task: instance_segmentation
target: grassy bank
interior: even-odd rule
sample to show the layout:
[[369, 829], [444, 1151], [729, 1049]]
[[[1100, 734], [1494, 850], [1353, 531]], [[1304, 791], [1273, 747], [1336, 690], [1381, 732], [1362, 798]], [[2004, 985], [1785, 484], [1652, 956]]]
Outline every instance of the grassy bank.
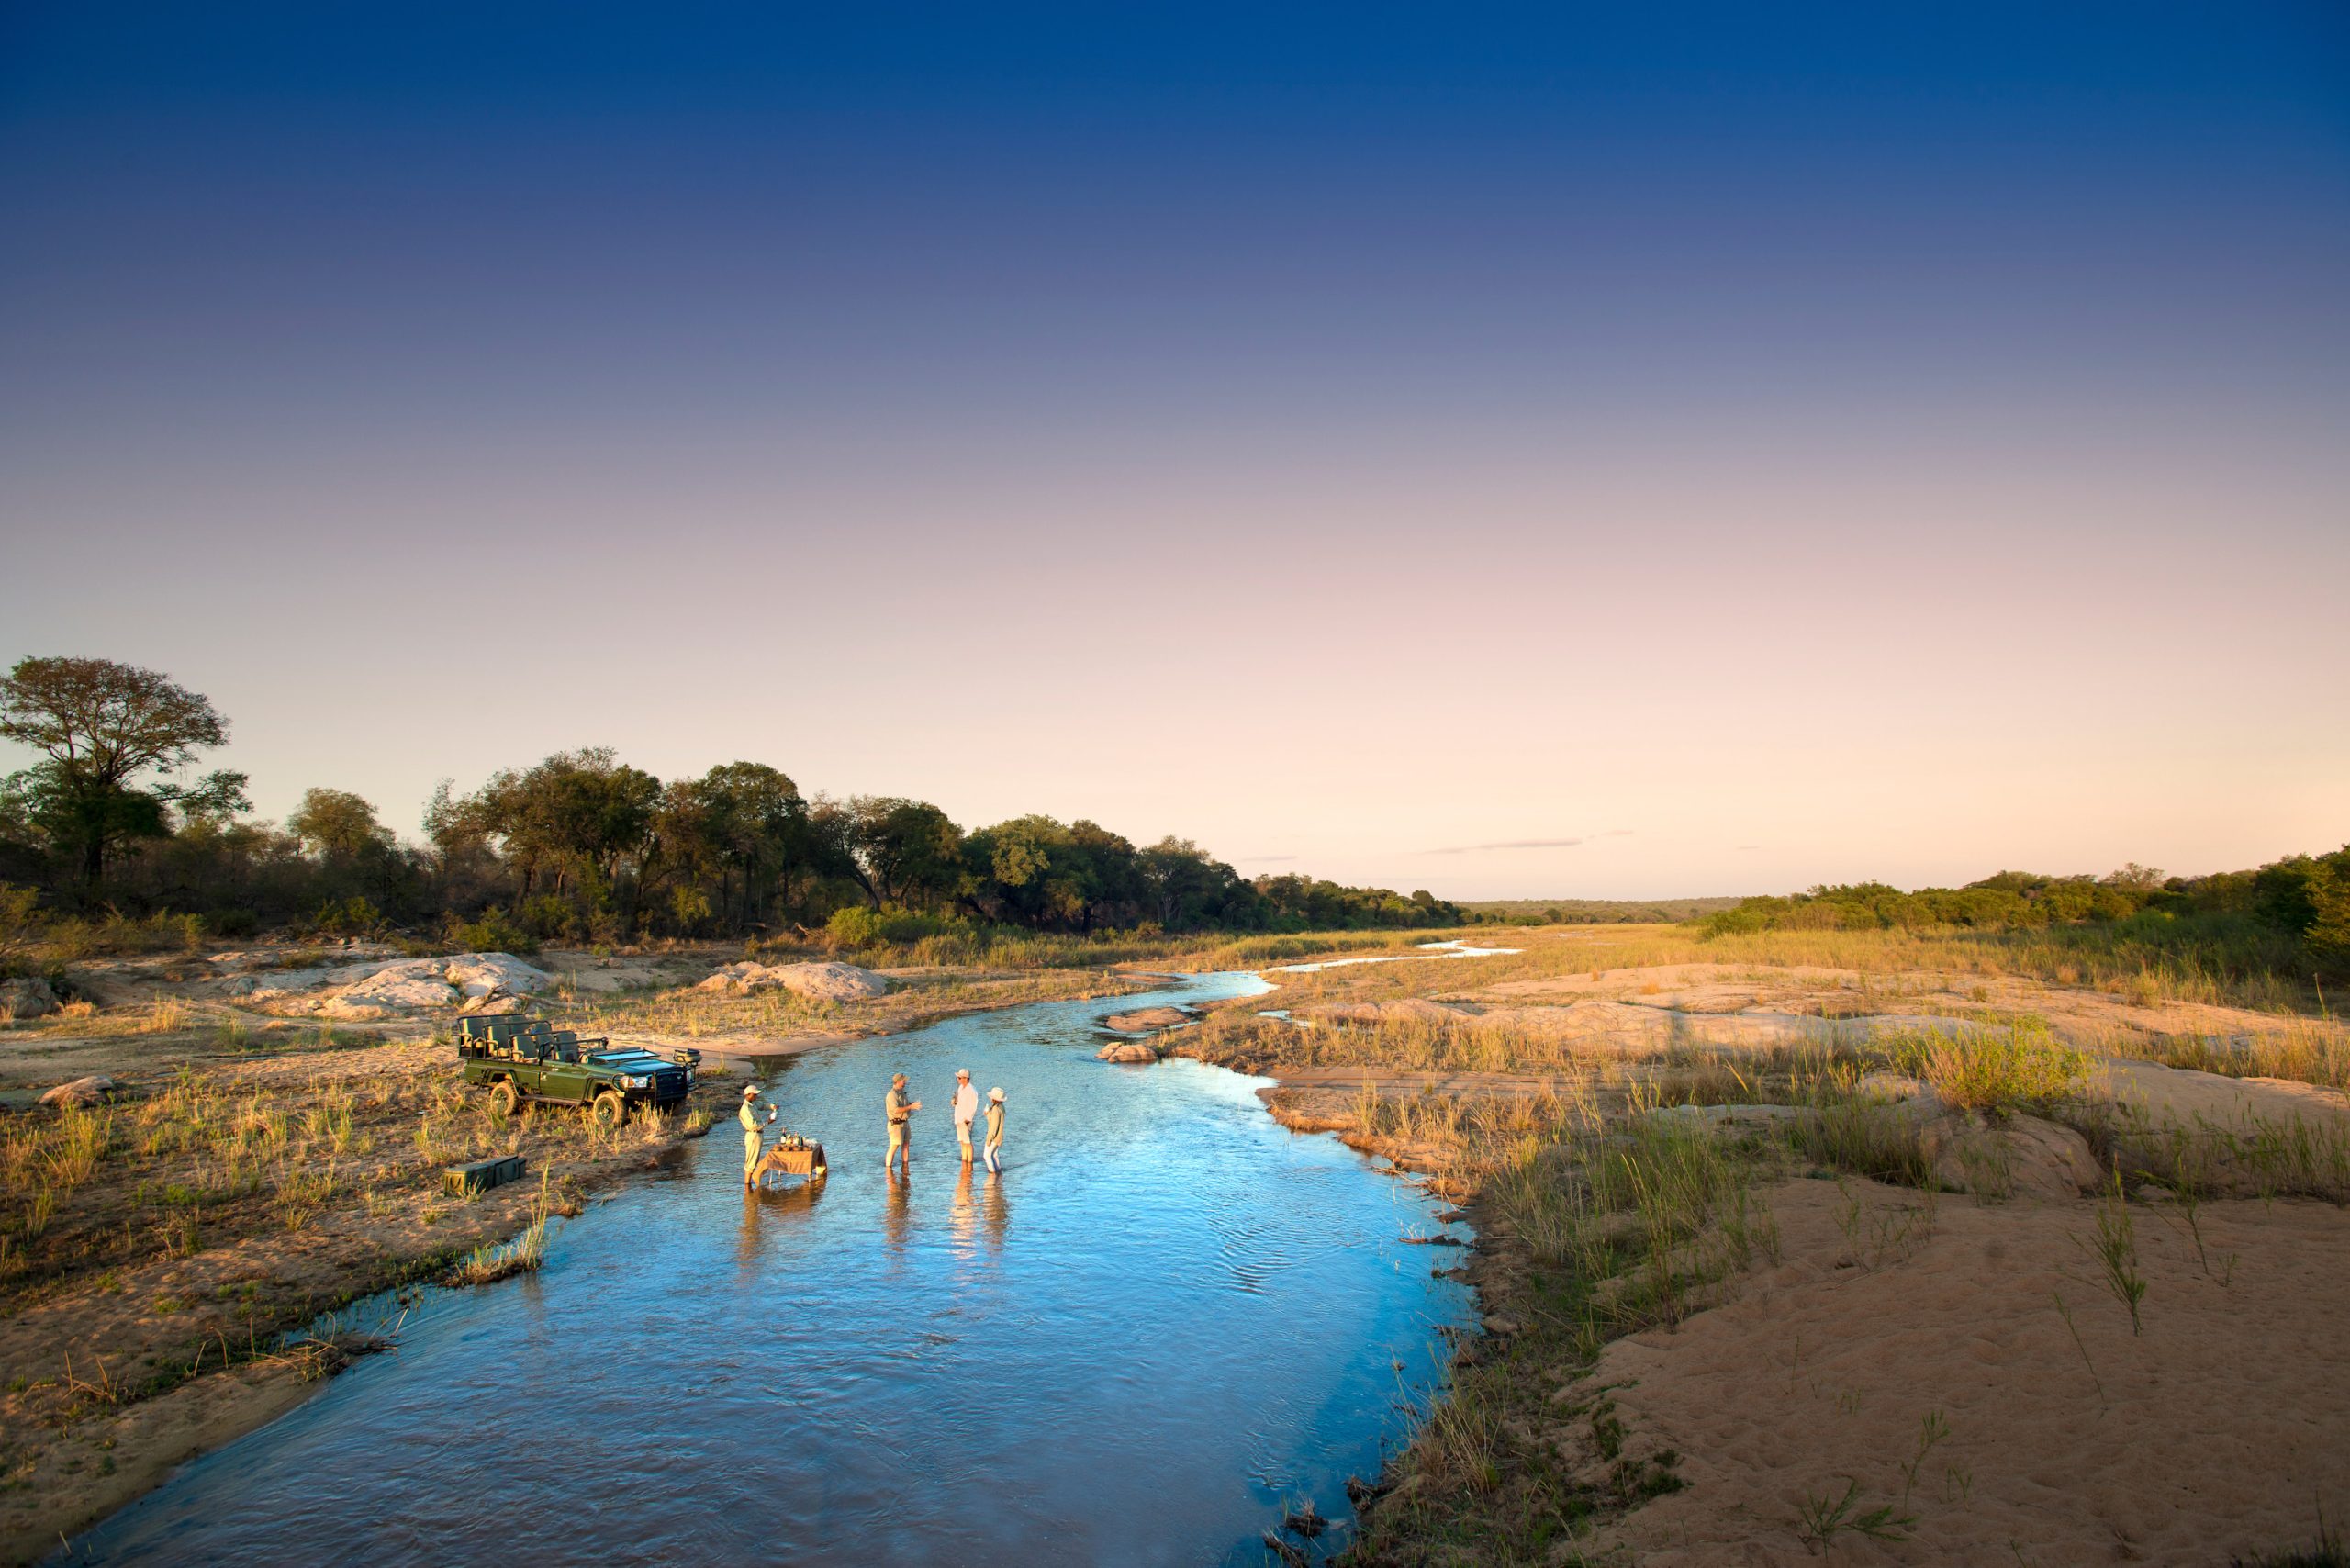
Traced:
[[[1424, 1174], [1471, 1215], [1480, 1242], [1465, 1271], [1480, 1293], [1484, 1328], [1461, 1342], [1450, 1386], [1361, 1506], [1352, 1561], [1375, 1564], [1574, 1562], [1607, 1546], [1642, 1509], [1689, 1484], [1687, 1458], [1632, 1421], [1597, 1371], [1626, 1338], [1688, 1325], [1780, 1266], [1784, 1194], [1833, 1223], [1835, 1266], [1864, 1276], [1897, 1269], [1932, 1245], [1952, 1204], [2046, 1229], [2047, 1204], [2074, 1204], [2077, 1263], [2058, 1299], [2133, 1328], [2146, 1310], [2182, 1311], [2169, 1296], [2147, 1297], [2143, 1251], [2156, 1235], [2188, 1239], [2200, 1274], [2223, 1280], [2234, 1263], [2212, 1228], [2231, 1202], [2350, 1204], [2350, 1120], [2322, 1097], [2302, 1110], [2174, 1113], [2108, 1083], [2107, 1064], [2121, 1061], [2339, 1089], [2350, 1038], [2289, 976], [2221, 978], [2153, 964], [2132, 948], [1960, 931], [1767, 932], [1707, 938], [1684, 928], [1550, 929], [1489, 935], [1519, 955], [1281, 975], [1277, 995], [1225, 1004], [1177, 1048], [1303, 1084], [1273, 1092], [1275, 1113], [1297, 1126], [1326, 1128]], [[1819, 1553], [1863, 1535], [1915, 1529], [1921, 1507], [1827, 1480], [1786, 1506], [1785, 1549]], [[1711, 1044], [1677, 1038], [1665, 1023], [1750, 1012], [1821, 1017], [1811, 1037]], [[2080, 1165], [2064, 1164], [2060, 1140], [2077, 1136]], [[1907, 1022], [1920, 1013], [1964, 1027]]]

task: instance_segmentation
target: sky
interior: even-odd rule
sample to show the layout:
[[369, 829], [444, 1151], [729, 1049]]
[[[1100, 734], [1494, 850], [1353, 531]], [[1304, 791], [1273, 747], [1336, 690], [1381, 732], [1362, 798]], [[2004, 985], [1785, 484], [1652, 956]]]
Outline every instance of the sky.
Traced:
[[2227, 869], [2350, 838], [2350, 15], [2339, 4], [1029, 7], [24, 5], [0, 2], [0, 655], [95, 655], [162, 670], [217, 702], [260, 813], [281, 818], [312, 784], [358, 790], [410, 836], [432, 786], [598, 744], [666, 778], [742, 757], [780, 766], [807, 791], [916, 795], [972, 826], [1031, 811], [1195, 840], [1250, 874], [1292, 871], [1465, 898], [1777, 892], [1832, 880], [1953, 883], [1998, 870]]

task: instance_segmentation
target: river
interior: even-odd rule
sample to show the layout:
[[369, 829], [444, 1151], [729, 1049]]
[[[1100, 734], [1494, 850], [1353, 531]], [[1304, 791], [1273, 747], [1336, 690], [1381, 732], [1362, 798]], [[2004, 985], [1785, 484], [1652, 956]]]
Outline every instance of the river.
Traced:
[[[1257, 1080], [1184, 1060], [1125, 1069], [1092, 1060], [1107, 1012], [1267, 991], [1250, 975], [1209, 975], [1144, 996], [1024, 1007], [788, 1058], [766, 1081], [786, 1126], [824, 1140], [834, 1170], [822, 1186], [754, 1198], [741, 1193], [737, 1129], [722, 1124], [672, 1171], [645, 1178], [558, 1228], [540, 1272], [470, 1292], [431, 1291], [401, 1328], [397, 1350], [362, 1361], [294, 1413], [191, 1464], [58, 1554], [59, 1561], [442, 1563], [470, 1562], [1199, 1564], [1262, 1562], [1258, 1536], [1300, 1501], [1343, 1520], [1347, 1475], [1372, 1475], [1441, 1372], [1441, 1326], [1468, 1319], [1467, 1292], [1430, 1273], [1460, 1254], [1401, 1240], [1439, 1230], [1431, 1199], [1329, 1137], [1291, 1134], [1261, 1110]], [[1006, 1170], [962, 1173], [946, 1111], [957, 1067], [1007, 1092]], [[907, 1071], [921, 1100], [911, 1181], [884, 1181], [879, 1103], [892, 1070]]]

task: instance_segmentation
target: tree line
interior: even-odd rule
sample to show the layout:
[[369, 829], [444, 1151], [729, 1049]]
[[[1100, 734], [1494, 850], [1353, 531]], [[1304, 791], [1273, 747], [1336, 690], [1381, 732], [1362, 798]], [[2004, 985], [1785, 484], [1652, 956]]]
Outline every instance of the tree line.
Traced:
[[727, 762], [697, 778], [662, 780], [599, 747], [560, 753], [460, 793], [445, 780], [425, 806], [423, 845], [401, 843], [367, 800], [348, 790], [313, 787], [282, 825], [252, 818], [246, 775], [222, 769], [191, 778], [202, 754], [226, 744], [229, 725], [209, 700], [158, 674], [98, 658], [24, 658], [0, 682], [0, 735], [33, 749], [39, 760], [0, 781], [0, 881], [34, 885], [56, 909], [194, 913], [222, 935], [290, 924], [330, 933], [467, 924], [492, 939], [627, 941], [644, 935], [705, 937], [832, 927], [868, 938], [908, 940], [958, 923], [1057, 932], [1345, 929], [1460, 924], [1460, 910], [1439, 899], [1288, 876], [1247, 879], [1190, 841], [1170, 836], [1142, 847], [1095, 823], [1032, 814], [967, 831], [933, 803], [906, 798], [805, 795], [789, 775], [762, 762]]
[[1906, 891], [1879, 882], [1816, 887], [1797, 896], [1749, 898], [1693, 923], [1704, 933], [1714, 935], [1768, 930], [1849, 930], [1956, 927], [2010, 931], [2097, 924], [2156, 949], [2172, 946], [2181, 934], [2225, 938], [2232, 932], [2269, 937], [2263, 948], [2288, 953], [2294, 965], [2311, 974], [2350, 973], [2350, 845], [2326, 855], [2292, 855], [2260, 868], [2185, 879], [2133, 864], [2102, 878], [2006, 871], [1964, 886]]

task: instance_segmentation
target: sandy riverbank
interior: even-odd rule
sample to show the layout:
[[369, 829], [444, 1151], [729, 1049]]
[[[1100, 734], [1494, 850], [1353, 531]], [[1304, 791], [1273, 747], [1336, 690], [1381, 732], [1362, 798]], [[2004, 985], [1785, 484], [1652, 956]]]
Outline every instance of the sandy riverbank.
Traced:
[[[1471, 976], [1371, 965], [1281, 977], [1278, 994], [1221, 1009], [1174, 1049], [1279, 1080], [1263, 1097], [1286, 1126], [1337, 1135], [1425, 1178], [1462, 1207], [1478, 1238], [1459, 1269], [1479, 1289], [1487, 1333], [1462, 1347], [1454, 1394], [1362, 1507], [1361, 1562], [1514, 1560], [1743, 1563], [2131, 1561], [2204, 1564], [2307, 1544], [2350, 1506], [2350, 1449], [2337, 1440], [2350, 1369], [2341, 1280], [2350, 1273], [2350, 1103], [2334, 1082], [2350, 1045], [2329, 1021], [2121, 995], [2018, 977], [1799, 966], [1606, 963], [1604, 933], [1529, 934], [1528, 953]], [[1952, 1111], [1927, 1084], [1870, 1064], [1897, 1058], [1964, 1082], [1968, 1062], [2065, 1063], [2062, 1092], [2031, 1114]], [[1596, 1160], [1660, 1184], [1654, 1202], [1610, 1195]], [[1822, 1139], [1819, 1104], [1866, 1137]]]

